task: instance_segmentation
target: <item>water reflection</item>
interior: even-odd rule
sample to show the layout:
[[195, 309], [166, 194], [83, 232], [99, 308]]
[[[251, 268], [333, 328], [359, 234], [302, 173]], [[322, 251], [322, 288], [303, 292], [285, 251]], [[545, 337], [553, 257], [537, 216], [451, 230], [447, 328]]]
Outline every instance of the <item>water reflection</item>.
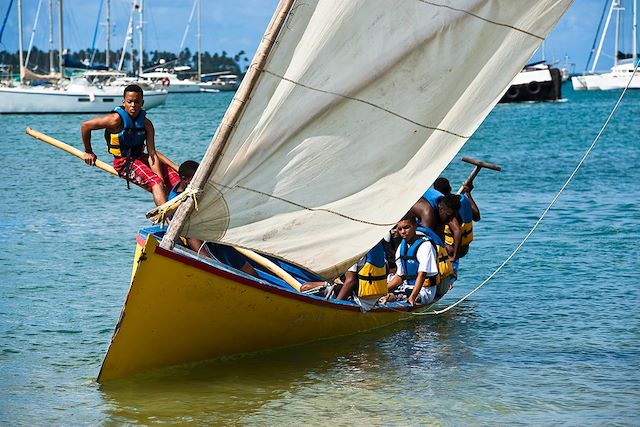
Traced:
[[[106, 411], [109, 420], [115, 423], [174, 423], [193, 422], [209, 424], [268, 423], [287, 417], [300, 417], [313, 413], [317, 423], [321, 421], [323, 416], [344, 417], [345, 422], [364, 411], [389, 422], [389, 411], [394, 411], [404, 402], [407, 391], [405, 378], [416, 377], [419, 389], [436, 380], [438, 369], [455, 364], [458, 358], [465, 357], [465, 351], [456, 344], [460, 336], [465, 336], [466, 323], [474, 317], [463, 308], [455, 312], [440, 316], [416, 318], [368, 333], [232, 359], [214, 361], [167, 369], [129, 379], [116, 381], [100, 386], [101, 393], [110, 408]], [[457, 336], [456, 341], [451, 341], [450, 336]], [[399, 422], [405, 415], [399, 415]]]

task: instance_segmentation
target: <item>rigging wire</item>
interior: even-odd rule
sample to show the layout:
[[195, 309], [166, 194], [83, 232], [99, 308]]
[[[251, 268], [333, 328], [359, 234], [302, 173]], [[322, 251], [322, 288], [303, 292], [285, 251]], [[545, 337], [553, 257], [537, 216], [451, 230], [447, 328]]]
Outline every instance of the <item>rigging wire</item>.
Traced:
[[3, 20], [2, 25], [0, 28], [0, 45], [5, 46], [2, 42], [2, 36], [4, 32], [8, 18], [10, 14], [11, 8], [13, 4], [13, 0], [10, 0], [8, 7]]
[[538, 227], [548, 212], [553, 206], [559, 198], [561, 194], [573, 179], [593, 149], [600, 139], [604, 131], [608, 126], [613, 116], [617, 110], [640, 66], [640, 62], [637, 62], [630, 78], [611, 111], [595, 138], [565, 182], [530, 230], [503, 263], [492, 272], [488, 277], [472, 290], [454, 303], [440, 310], [408, 313], [406, 311], [389, 308], [393, 311], [397, 311], [413, 315], [438, 315], [448, 311], [467, 299], [492, 279], [517, 253]]
[[608, 0], [604, 2], [603, 9], [597, 29], [589, 55], [588, 59], [585, 66], [584, 74], [586, 74], [588, 70], [591, 60], [595, 51], [598, 38], [599, 34], [600, 33], [606, 12], [608, 9], [609, 2]]

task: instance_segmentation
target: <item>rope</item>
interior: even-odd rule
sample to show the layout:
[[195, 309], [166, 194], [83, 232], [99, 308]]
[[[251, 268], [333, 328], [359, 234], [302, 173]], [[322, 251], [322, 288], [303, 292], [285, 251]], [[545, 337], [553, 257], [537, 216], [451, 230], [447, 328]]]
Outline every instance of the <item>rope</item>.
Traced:
[[161, 222], [164, 224], [166, 216], [172, 214], [179, 206], [182, 202], [188, 198], [192, 198], [194, 203], [195, 209], [198, 210], [198, 195], [201, 191], [201, 189], [194, 188], [189, 185], [185, 190], [177, 196], [163, 204], [154, 208], [146, 213], [146, 217], [154, 224]]
[[610, 113], [593, 141], [573, 171], [530, 230], [512, 252], [499, 267], [477, 286], [457, 301], [443, 309], [425, 312], [415, 313], [416, 312], [408, 313], [405, 311], [389, 308], [393, 311], [397, 311], [413, 315], [438, 315], [448, 311], [467, 299], [492, 279], [517, 253], [537, 228], [549, 211], [559, 198], [561, 194], [573, 179], [599, 140], [604, 131], [607, 127], [618, 108], [640, 66], [640, 61], [635, 66], [631, 77], [619, 97]]

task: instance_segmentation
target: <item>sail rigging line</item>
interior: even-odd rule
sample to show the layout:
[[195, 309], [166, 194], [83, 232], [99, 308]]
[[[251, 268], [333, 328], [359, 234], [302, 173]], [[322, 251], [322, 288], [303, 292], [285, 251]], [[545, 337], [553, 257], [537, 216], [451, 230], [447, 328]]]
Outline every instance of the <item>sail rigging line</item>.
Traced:
[[390, 114], [417, 126], [421, 127], [425, 129], [443, 132], [459, 138], [467, 140], [471, 136], [466, 136], [449, 130], [427, 125], [420, 123], [375, 103], [358, 98], [310, 86], [277, 74], [265, 69], [259, 71], [261, 71], [277, 78], [291, 83], [300, 87], [321, 93], [332, 95], [346, 99], [351, 100], [365, 104]]
[[[448, 311], [467, 299], [492, 279], [519, 251], [538, 227], [546, 215], [559, 198], [562, 193], [573, 179], [588, 157], [595, 146], [599, 141], [604, 131], [608, 126], [613, 116], [617, 110], [640, 66], [640, 61], [635, 66], [632, 74], [610, 113], [591, 144], [586, 151], [570, 175], [557, 193], [527, 234], [500, 266], [495, 269], [488, 277], [473, 289], [454, 303], [444, 308], [445, 309], [417, 313], [413, 312], [407, 313], [413, 315], [438, 315]], [[392, 311], [401, 311], [388, 306], [387, 308]]]
[[13, 4], [13, 0], [10, 0], [9, 4], [2, 23], [2, 27], [0, 29], [0, 45], [5, 46], [2, 42], [2, 36], [6, 27], [6, 25], [8, 18], [10, 14], [11, 8]]
[[594, 54], [599, 36], [605, 16], [609, 7], [609, 0], [608, 0], [603, 3], [603, 8], [598, 26], [594, 38], [587, 62], [586, 63], [585, 68], [583, 74], [587, 73], [589, 65]]
[[432, 6], [450, 9], [451, 10], [461, 12], [467, 14], [476, 18], [495, 25], [504, 27], [509, 28], [538, 39], [544, 41], [546, 38], [509, 24], [505, 24], [497, 21], [494, 21], [464, 9], [457, 8], [449, 5], [445, 5], [426, 0], [418, 0], [418, 1]]
[[28, 65], [33, 46], [35, 36], [39, 18], [42, 2], [42, 0], [39, 0], [36, 11], [34, 22], [31, 33], [29, 45], [27, 52], [26, 58], [24, 64], [26, 68]]

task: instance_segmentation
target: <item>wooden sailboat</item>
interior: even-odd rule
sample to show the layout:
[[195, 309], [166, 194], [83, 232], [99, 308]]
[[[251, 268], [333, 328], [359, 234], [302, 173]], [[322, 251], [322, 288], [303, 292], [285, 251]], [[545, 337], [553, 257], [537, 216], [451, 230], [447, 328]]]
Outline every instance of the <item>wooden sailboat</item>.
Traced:
[[[570, 0], [513, 1], [507, 0], [407, 1], [390, 8], [387, 0], [298, 1], [282, 0], [276, 10], [250, 68], [211, 143], [189, 188], [168, 229], [143, 230], [138, 234], [131, 286], [98, 378], [102, 382], [165, 366], [296, 344], [368, 330], [409, 317], [408, 312], [427, 308], [399, 303], [385, 304], [363, 313], [355, 303], [331, 300], [298, 291], [300, 282], [336, 278], [374, 245], [420, 196], [449, 163], [495, 105], [529, 57], [570, 5]], [[271, 263], [255, 262], [259, 279], [217, 262], [206, 261], [178, 243], [181, 235], [252, 250]]]

